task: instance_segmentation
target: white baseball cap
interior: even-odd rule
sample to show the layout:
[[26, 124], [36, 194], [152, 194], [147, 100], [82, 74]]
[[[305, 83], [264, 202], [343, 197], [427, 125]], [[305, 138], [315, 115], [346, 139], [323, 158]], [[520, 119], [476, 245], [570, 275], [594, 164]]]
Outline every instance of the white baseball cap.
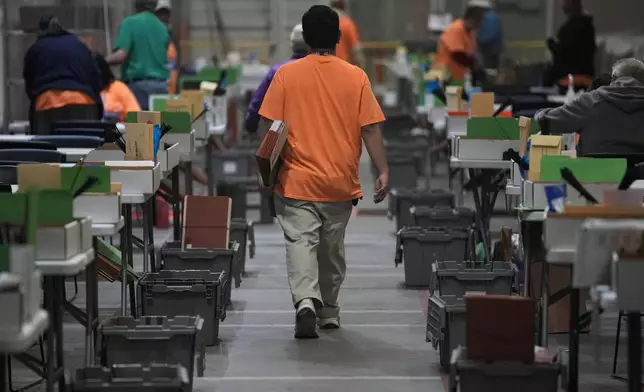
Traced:
[[171, 10], [171, 1], [169, 0], [158, 0], [155, 9], [157, 11], [164, 9]]
[[492, 2], [489, 0], [471, 0], [468, 2], [468, 6], [471, 7], [491, 8], [492, 8]]
[[304, 42], [303, 31], [303, 29], [302, 24], [297, 24], [293, 29], [291, 33], [290, 38], [291, 42]]

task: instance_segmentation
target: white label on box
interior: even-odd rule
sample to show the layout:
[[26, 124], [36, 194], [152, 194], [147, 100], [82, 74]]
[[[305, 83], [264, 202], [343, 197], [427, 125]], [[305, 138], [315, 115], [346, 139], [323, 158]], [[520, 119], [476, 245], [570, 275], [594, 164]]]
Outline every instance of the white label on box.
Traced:
[[233, 174], [237, 173], [237, 164], [238, 163], [229, 161], [230, 162], [224, 162], [223, 166], [223, 170], [224, 174]]

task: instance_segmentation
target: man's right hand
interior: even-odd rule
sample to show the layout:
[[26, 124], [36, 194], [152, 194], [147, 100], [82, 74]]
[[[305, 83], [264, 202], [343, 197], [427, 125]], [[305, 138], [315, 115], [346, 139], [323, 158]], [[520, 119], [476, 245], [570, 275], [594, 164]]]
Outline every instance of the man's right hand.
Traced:
[[375, 183], [374, 190], [374, 203], [378, 204], [383, 201], [386, 197], [389, 191], [389, 184], [388, 173], [386, 172], [380, 174]]

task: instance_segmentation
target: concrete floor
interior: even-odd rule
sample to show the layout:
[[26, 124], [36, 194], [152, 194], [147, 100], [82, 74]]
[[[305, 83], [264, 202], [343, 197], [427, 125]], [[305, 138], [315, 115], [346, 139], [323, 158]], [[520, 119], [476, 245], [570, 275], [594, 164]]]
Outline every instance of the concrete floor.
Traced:
[[[346, 240], [348, 272], [341, 296], [343, 329], [325, 333], [316, 341], [294, 341], [293, 336], [294, 313], [287, 284], [282, 235], [277, 225], [256, 226], [257, 254], [247, 265], [248, 276], [243, 280], [241, 288], [233, 290], [233, 305], [220, 329], [221, 345], [208, 349], [206, 374], [204, 378], [195, 378], [195, 392], [300, 391], [442, 392], [446, 390], [438, 364], [438, 355], [425, 340], [426, 291], [407, 290], [403, 286], [403, 269], [394, 267], [394, 224], [383, 217], [358, 216], [351, 220]], [[582, 338], [582, 392], [599, 392], [626, 389], [626, 385], [611, 380], [608, 376], [616, 321], [615, 314], [603, 318], [600, 337], [604, 361], [599, 365], [594, 363], [588, 337]], [[65, 327], [66, 361], [68, 368], [75, 369], [82, 365], [83, 335], [79, 325], [67, 320]], [[103, 282], [99, 285], [101, 310], [106, 315], [113, 314], [119, 307], [119, 285]], [[35, 377], [17, 365], [13, 375], [17, 387]], [[552, 337], [552, 347], [566, 346], [566, 336]], [[157, 230], [155, 241], [158, 245], [170, 234], [166, 231]], [[493, 226], [514, 225], [513, 219], [495, 219]], [[76, 305], [83, 306], [83, 282], [79, 282], [81, 291]], [[139, 254], [135, 268], [142, 270], [142, 258]], [[373, 185], [366, 179], [364, 187], [369, 190]], [[444, 179], [436, 182], [439, 186], [445, 183]], [[369, 205], [369, 194], [363, 204]], [[619, 367], [626, 369], [622, 361]]]

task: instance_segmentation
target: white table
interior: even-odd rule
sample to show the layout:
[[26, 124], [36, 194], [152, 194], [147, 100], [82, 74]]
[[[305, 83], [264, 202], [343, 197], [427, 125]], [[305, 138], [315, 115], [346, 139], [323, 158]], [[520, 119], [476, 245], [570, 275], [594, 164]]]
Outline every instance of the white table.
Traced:
[[77, 275], [81, 272], [84, 271], [88, 264], [94, 261], [95, 254], [93, 248], [66, 260], [36, 260], [35, 265], [41, 271], [44, 276], [57, 276], [72, 277]]
[[34, 315], [33, 319], [24, 324], [21, 329], [20, 334], [16, 335], [0, 334], [0, 353], [7, 354], [20, 353], [25, 351], [31, 347], [43, 334], [49, 324], [48, 315], [45, 310], [41, 309]]
[[76, 162], [84, 158], [89, 153], [95, 149], [91, 148], [58, 148], [57, 150], [62, 153], [66, 155], [67, 162]]
[[92, 223], [92, 236], [112, 236], [117, 234], [124, 226], [125, 221], [123, 216], [117, 223], [109, 223], [111, 224], [103, 223]]
[[496, 160], [463, 160], [453, 156], [450, 159], [450, 168], [469, 169], [481, 169], [500, 170], [511, 169], [513, 163], [512, 161]]

